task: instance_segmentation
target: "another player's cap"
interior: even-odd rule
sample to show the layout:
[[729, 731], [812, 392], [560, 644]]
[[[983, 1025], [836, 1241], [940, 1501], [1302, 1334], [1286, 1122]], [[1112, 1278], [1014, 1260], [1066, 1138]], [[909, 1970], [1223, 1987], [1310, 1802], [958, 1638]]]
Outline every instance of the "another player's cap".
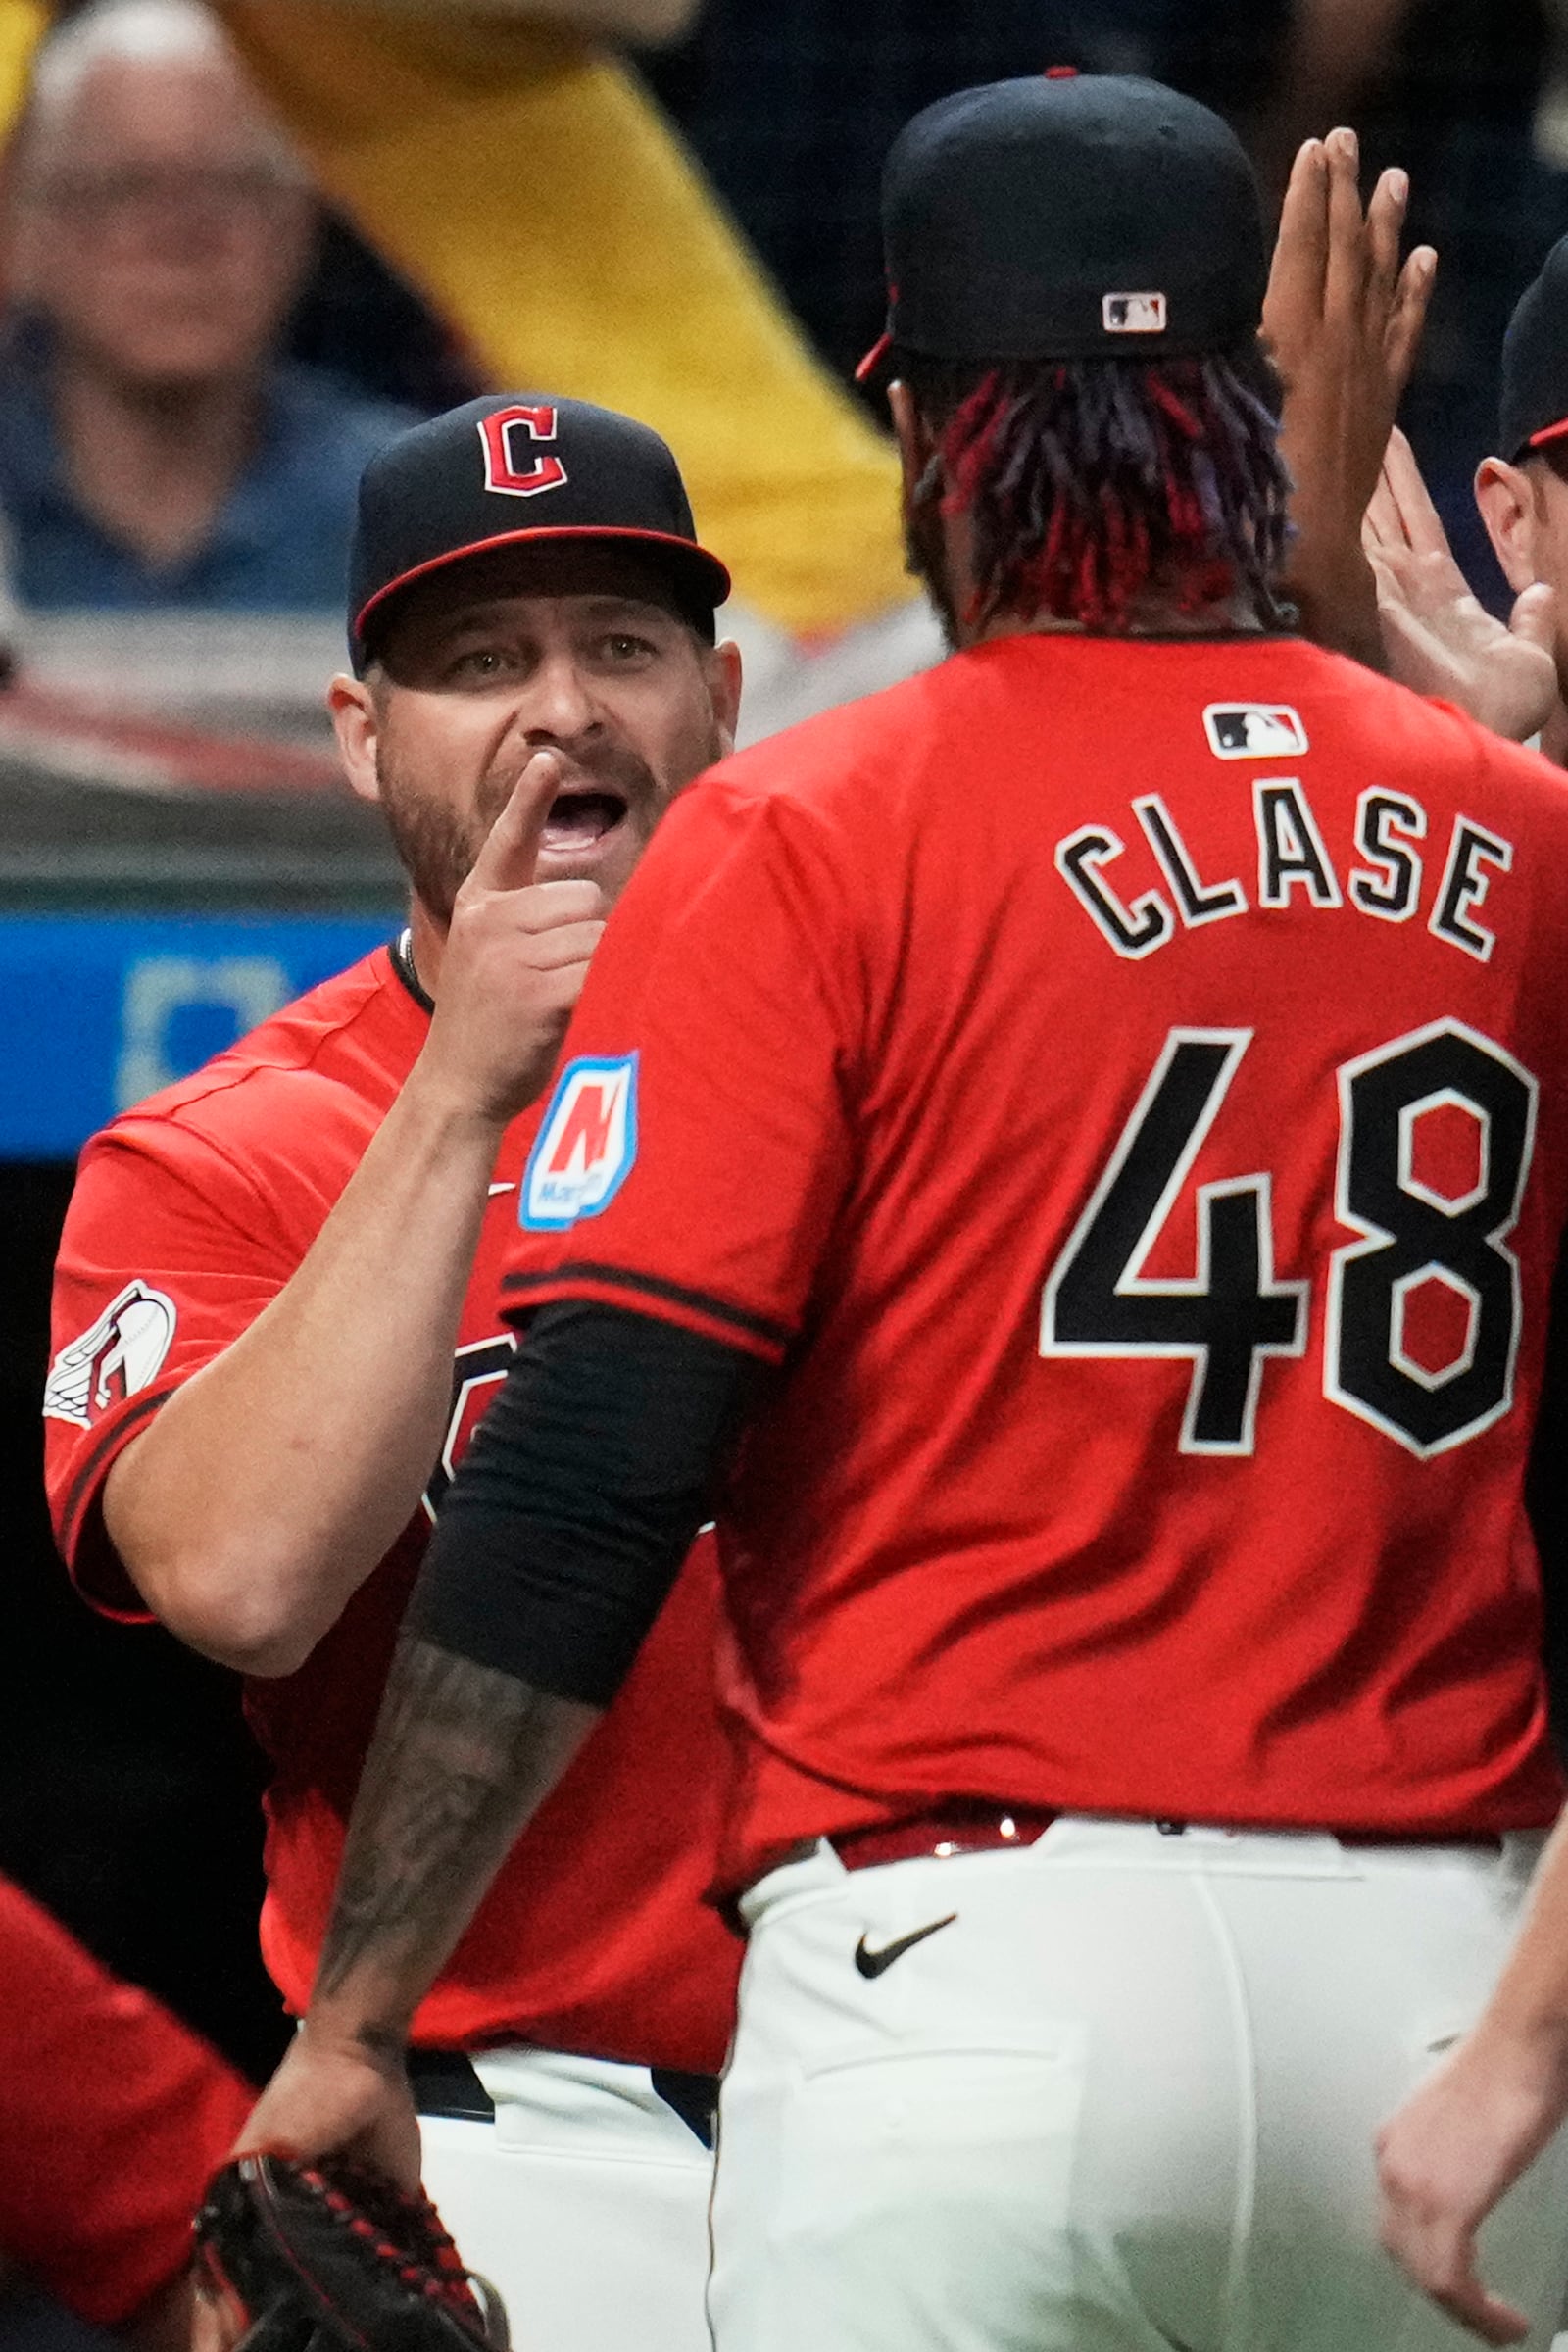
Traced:
[[661, 564], [685, 617], [711, 639], [714, 611], [731, 592], [728, 570], [697, 541], [690, 505], [674, 456], [657, 432], [621, 415], [581, 401], [514, 392], [470, 402], [402, 433], [372, 459], [362, 477], [350, 563], [349, 634], [355, 668], [363, 672], [391, 605], [413, 583], [464, 559], [510, 546], [574, 540], [622, 541], [636, 546]]
[[1048, 74], [966, 89], [930, 106], [904, 128], [887, 158], [882, 196], [889, 305], [886, 333], [859, 368], [863, 379], [893, 344], [935, 359], [969, 362], [1192, 356], [1233, 346], [1258, 327], [1268, 265], [1256, 179], [1239, 141], [1219, 117], [1198, 103], [1147, 79], [1052, 70]]
[[1568, 240], [1566, 236], [1553, 247], [1539, 274], [1523, 295], [1511, 318], [1502, 349], [1499, 431], [1500, 454], [1515, 464], [1533, 452], [1568, 437]]

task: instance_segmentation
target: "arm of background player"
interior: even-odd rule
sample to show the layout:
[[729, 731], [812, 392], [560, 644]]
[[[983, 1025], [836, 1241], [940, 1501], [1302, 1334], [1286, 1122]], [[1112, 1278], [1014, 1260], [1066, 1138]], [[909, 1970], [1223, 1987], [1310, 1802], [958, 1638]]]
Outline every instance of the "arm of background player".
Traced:
[[569, 1302], [542, 1309], [451, 1488], [410, 1611], [356, 1800], [337, 1895], [305, 2026], [243, 2133], [241, 2145], [274, 2145], [307, 2156], [349, 2151], [411, 2182], [418, 2178], [418, 2138], [401, 2067], [409, 2021], [527, 1819], [553, 1788], [625, 1677], [702, 1520], [765, 1367], [742, 1351], [637, 1312]]
[[559, 755], [541, 752], [525, 770], [459, 898], [442, 966], [439, 1003], [423, 1053], [299, 1269], [239, 1339], [179, 1388], [108, 1472], [102, 1506], [107, 1535], [148, 1606], [190, 1645], [249, 1673], [285, 1674], [300, 1664], [410, 1520], [440, 1449], [449, 1417], [452, 1354], [498, 1146], [507, 1123], [546, 1082], [602, 925], [603, 898], [588, 882], [531, 884], [539, 833], [563, 773]]
[[189, 2338], [190, 2216], [251, 2101], [244, 2080], [148, 1994], [113, 1977], [55, 1921], [9, 1880], [0, 1881], [0, 2247], [25, 2277], [83, 2318], [122, 2336], [142, 2352], [172, 2352]]
[[1417, 692], [1449, 700], [1492, 730], [1517, 742], [1540, 733], [1556, 706], [1558, 686], [1554, 654], [1555, 597], [1548, 584], [1536, 582], [1517, 597], [1506, 626], [1484, 609], [1459, 570], [1407, 441], [1396, 428], [1391, 435], [1379, 483], [1363, 520], [1363, 543], [1377, 584], [1378, 610], [1389, 674]]
[[[1565, 1815], [1543, 1859], [1515, 1950], [1479, 2024], [1388, 2125], [1379, 2143], [1384, 2243], [1412, 2278], [1459, 2323], [1494, 2344], [1519, 2341], [1529, 2332], [1526, 2319], [1489, 2296], [1477, 2275], [1476, 2235], [1487, 2215], [1568, 2116], [1568, 1820]], [[1563, 1249], [1556, 1271], [1544, 1382], [1534, 1437], [1527, 1496], [1541, 1562], [1544, 1601], [1546, 1672], [1560, 1754], [1568, 1705], [1568, 1254]]]
[[1377, 485], [1390, 431], [1414, 361], [1437, 267], [1432, 248], [1418, 248], [1400, 265], [1399, 244], [1407, 198], [1405, 174], [1384, 172], [1363, 214], [1357, 185], [1358, 154], [1353, 133], [1336, 129], [1327, 140], [1308, 140], [1297, 156], [1285, 200], [1264, 308], [1263, 332], [1285, 386], [1280, 445], [1295, 485], [1290, 512], [1297, 535], [1286, 560], [1285, 593], [1298, 607], [1303, 632], [1317, 642], [1380, 667], [1382, 655], [1372, 575], [1361, 543], [1361, 519]]
[[1395, 2116], [1378, 2139], [1383, 2243], [1415, 2283], [1453, 2319], [1493, 2345], [1523, 2341], [1531, 2329], [1526, 2317], [1489, 2293], [1478, 2276], [1477, 2234], [1487, 2216], [1568, 2117], [1568, 1823], [1560, 1823], [1543, 1859], [1519, 1939], [1481, 2021]]
[[[515, 17], [567, 26], [590, 37], [606, 37], [641, 45], [657, 45], [679, 39], [690, 29], [699, 10], [699, 0], [481, 0], [466, 7], [459, 0], [396, 0], [403, 14], [446, 20], [464, 17], [508, 19]], [[337, 5], [385, 6], [385, 0], [337, 0]]]

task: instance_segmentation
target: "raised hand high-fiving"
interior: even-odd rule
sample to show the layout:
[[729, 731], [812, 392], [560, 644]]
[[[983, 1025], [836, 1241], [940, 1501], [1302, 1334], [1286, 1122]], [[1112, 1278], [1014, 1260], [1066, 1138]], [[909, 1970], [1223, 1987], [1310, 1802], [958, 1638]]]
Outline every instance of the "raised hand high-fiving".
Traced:
[[503, 1125], [537, 1098], [548, 1081], [609, 910], [606, 896], [591, 880], [535, 880], [541, 839], [551, 807], [566, 781], [569, 763], [559, 750], [543, 749], [527, 761], [456, 899], [443, 954], [429, 1039], [420, 1058], [426, 1080], [437, 1076], [453, 1089], [465, 1109]]
[[1418, 692], [1451, 701], [1499, 734], [1522, 741], [1543, 729], [1556, 706], [1559, 691], [1555, 659], [1556, 609], [1553, 591], [1544, 583], [1529, 585], [1515, 601], [1506, 625], [1481, 606], [1454, 560], [1441, 519], [1426, 489], [1408, 441], [1396, 428], [1391, 435], [1380, 482], [1363, 518], [1363, 545], [1377, 584], [1380, 622], [1390, 674]]
[[1285, 388], [1280, 444], [1295, 484], [1291, 514], [1298, 534], [1287, 564], [1286, 588], [1299, 607], [1306, 635], [1380, 665], [1373, 583], [1360, 545], [1360, 519], [1374, 491], [1398, 403], [1413, 366], [1436, 272], [1436, 254], [1425, 245], [1399, 258], [1409, 181], [1401, 171], [1385, 171], [1363, 210], [1358, 188], [1358, 145], [1352, 132], [1343, 127], [1300, 148], [1287, 188], [1263, 313], [1264, 334]]

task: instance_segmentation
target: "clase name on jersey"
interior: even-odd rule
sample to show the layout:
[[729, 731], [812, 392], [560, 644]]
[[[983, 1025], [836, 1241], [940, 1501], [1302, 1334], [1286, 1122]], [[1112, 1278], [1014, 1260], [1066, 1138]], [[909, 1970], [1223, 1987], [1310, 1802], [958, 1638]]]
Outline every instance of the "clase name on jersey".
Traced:
[[619, 1189], [635, 1162], [637, 1147], [636, 1093], [637, 1054], [613, 1059], [583, 1057], [573, 1060], [563, 1073], [529, 1157], [519, 1192], [519, 1223], [528, 1230], [556, 1232], [602, 1211]]
[[1511, 871], [1515, 848], [1494, 829], [1464, 815], [1454, 816], [1446, 843], [1435, 839], [1426, 808], [1410, 794], [1372, 787], [1360, 793], [1350, 858], [1337, 863], [1299, 777], [1259, 775], [1251, 786], [1256, 873], [1203, 874], [1174, 814], [1157, 792], [1139, 796], [1131, 803], [1134, 822], [1152, 851], [1165, 884], [1127, 899], [1106, 872], [1128, 848], [1125, 837], [1109, 824], [1085, 824], [1055, 844], [1055, 867], [1116, 956], [1136, 961], [1158, 951], [1183, 929], [1194, 929], [1262, 909], [1348, 907], [1374, 920], [1402, 925], [1423, 916], [1433, 936], [1483, 963], [1491, 958], [1496, 935], [1479, 916], [1496, 877]]

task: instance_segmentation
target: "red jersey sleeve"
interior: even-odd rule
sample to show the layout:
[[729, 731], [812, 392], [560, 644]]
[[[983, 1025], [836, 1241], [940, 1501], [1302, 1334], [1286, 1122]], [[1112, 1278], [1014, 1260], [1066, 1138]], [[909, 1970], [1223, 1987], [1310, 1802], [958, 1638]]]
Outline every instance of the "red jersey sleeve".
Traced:
[[188, 1124], [132, 1115], [88, 1145], [63, 1231], [52, 1298], [52, 1360], [44, 1395], [46, 1486], [57, 1543], [79, 1589], [106, 1614], [141, 1619], [147, 1614], [104, 1532], [100, 1506], [104, 1482], [113, 1461], [176, 1388], [230, 1344], [287, 1281], [298, 1259], [276, 1227], [263, 1176], [243, 1168], [210, 1137]]
[[605, 934], [569, 1035], [568, 1054], [519, 1186], [519, 1233], [503, 1281], [507, 1310], [517, 1315], [551, 1299], [587, 1298], [661, 1317], [776, 1362], [799, 1328], [849, 1180], [851, 1124], [864, 1016], [855, 931], [830, 835], [814, 812], [731, 781], [722, 771], [691, 788], [667, 817]]
[[0, 1882], [0, 2251], [78, 2315], [117, 2328], [178, 2275], [189, 2258], [191, 2220], [210, 2174], [222, 2162], [256, 2096], [238, 2075], [147, 1994], [115, 1979], [15, 1885]]

